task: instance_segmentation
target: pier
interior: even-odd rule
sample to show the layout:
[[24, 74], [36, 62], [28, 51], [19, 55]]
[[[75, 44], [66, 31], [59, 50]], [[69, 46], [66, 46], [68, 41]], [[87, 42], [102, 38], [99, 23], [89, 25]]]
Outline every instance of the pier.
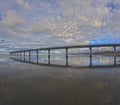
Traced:
[[[85, 53], [79, 53], [76, 51], [80, 49], [84, 51], [84, 49], [87, 49], [87, 54], [86, 52], [84, 56], [90, 57], [88, 58], [89, 62], [88, 64], [84, 66], [82, 64], [82, 66], [78, 64], [79, 67], [100, 67], [105, 66], [103, 67], [114, 66], [118, 66], [120, 65], [119, 63], [120, 49], [119, 51], [120, 47], [120, 44], [102, 44], [100, 45], [84, 45], [72, 46], [68, 46], [52, 47], [45, 48], [31, 49], [27, 50], [13, 51], [8, 54], [10, 54], [10, 58], [15, 60], [24, 62], [38, 64], [42, 65], [57, 66], [73, 66], [71, 65], [70, 64], [70, 55], [74, 55], [77, 54], [77, 56], [80, 56]], [[52, 57], [53, 57], [56, 55], [51, 53], [54, 51], [58, 51], [61, 50], [65, 52], [61, 54], [64, 55], [64, 59], [65, 63], [63, 65], [57, 64], [52, 64]], [[96, 56], [103, 56], [105, 57], [112, 56], [112, 63], [104, 65], [98, 65], [96, 64], [95, 66], [93, 62], [95, 62], [93, 58]], [[47, 59], [47, 63], [41, 63], [39, 60], [40, 56], [42, 56], [38, 53], [41, 52], [45, 52]], [[73, 51], [76, 50], [75, 54], [74, 54], [70, 52], [71, 48]], [[106, 49], [107, 49], [106, 51], [102, 51], [102, 50]], [[34, 61], [32, 60], [33, 58], [34, 55]], [[96, 49], [95, 51], [93, 50]], [[97, 50], [98, 49], [100, 50]], [[59, 59], [58, 60], [59, 62]]]

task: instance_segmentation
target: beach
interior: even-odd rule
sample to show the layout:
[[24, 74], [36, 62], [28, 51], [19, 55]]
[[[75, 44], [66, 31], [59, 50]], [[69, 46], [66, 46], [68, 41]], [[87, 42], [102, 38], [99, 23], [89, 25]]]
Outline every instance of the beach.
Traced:
[[120, 68], [118, 67], [87, 68], [79, 68], [65, 67], [43, 66], [20, 62], [12, 60], [7, 57], [1, 57], [0, 60], [0, 105], [120, 105]]

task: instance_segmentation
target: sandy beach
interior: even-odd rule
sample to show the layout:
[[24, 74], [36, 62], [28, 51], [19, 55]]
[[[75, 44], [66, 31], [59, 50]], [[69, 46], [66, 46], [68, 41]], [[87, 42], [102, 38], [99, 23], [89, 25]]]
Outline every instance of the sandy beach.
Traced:
[[120, 69], [119, 67], [105, 68], [80, 68], [60, 67], [55, 67], [43, 66], [25, 63], [15, 61], [8, 58], [1, 58], [0, 61], [0, 105], [120, 105]]

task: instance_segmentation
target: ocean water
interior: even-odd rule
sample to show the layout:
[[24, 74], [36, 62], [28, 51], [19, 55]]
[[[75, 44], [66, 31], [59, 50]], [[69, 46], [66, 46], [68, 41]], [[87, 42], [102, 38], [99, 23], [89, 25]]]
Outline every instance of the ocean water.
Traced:
[[[0, 105], [120, 105], [120, 68], [118, 67], [87, 68], [80, 68], [64, 67], [44, 66], [31, 64], [10, 59], [9, 58], [8, 56], [4, 56], [0, 57]], [[82, 58], [83, 59], [78, 58], [79, 56], [78, 54], [75, 59], [72, 54], [69, 59], [71, 58], [72, 59], [68, 62], [74, 65], [78, 65], [82, 62], [88, 62], [85, 64], [89, 64], [89, 57], [84, 59]], [[96, 60], [103, 63], [110, 63], [109, 60], [105, 60], [101, 59], [103, 60]], [[59, 60], [61, 59], [56, 58], [52, 58], [53, 62], [55, 60]], [[66, 61], [65, 60], [63, 56], [61, 60], [62, 60]], [[112, 63], [112, 59], [108, 57], [111, 61]], [[76, 63], [78, 60], [78, 64]], [[41, 62], [44, 62], [44, 58], [43, 61]], [[97, 57], [100, 58], [102, 57]]]
[[[83, 55], [75, 54], [70, 54], [72, 55], [68, 55], [68, 65], [70, 66], [83, 67], [90, 66], [90, 62], [92, 62], [92, 66], [110, 66], [114, 65], [115, 61], [117, 66], [118, 65], [120, 64], [120, 56], [116, 56], [116, 58], [114, 58], [114, 56], [97, 55], [92, 55], [92, 61], [90, 61], [90, 55], [88, 54], [81, 54]], [[48, 59], [48, 55], [46, 54], [39, 54], [38, 56], [38, 60], [37, 62], [37, 58], [36, 54], [35, 54], [31, 55], [30, 59], [29, 56], [29, 55], [18, 57], [15, 56], [14, 58], [22, 61], [37, 63], [38, 62], [40, 64], [48, 64], [49, 60]], [[66, 64], [66, 55], [64, 54], [51, 54], [50, 59], [50, 64], [53, 65], [61, 65], [65, 66]]]

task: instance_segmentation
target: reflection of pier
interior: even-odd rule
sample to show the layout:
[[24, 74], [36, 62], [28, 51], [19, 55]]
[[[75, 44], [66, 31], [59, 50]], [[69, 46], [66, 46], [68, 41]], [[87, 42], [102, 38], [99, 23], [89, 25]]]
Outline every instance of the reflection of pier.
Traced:
[[[52, 56], [51, 52], [54, 50], [64, 50], [65, 61], [65, 65], [63, 66], [72, 66], [69, 64], [70, 60], [69, 62], [70, 49], [88, 49], [88, 53], [87, 51], [86, 56], [89, 56], [89, 65], [88, 65], [84, 67], [89, 67], [98, 66], [100, 65], [94, 65], [93, 62], [94, 58], [93, 60], [93, 56], [97, 56], [99, 53], [99, 55], [101, 54], [102, 56], [106, 56], [108, 52], [108, 57], [111, 54], [113, 58], [113, 62], [112, 64], [102, 65], [99, 66], [118, 66], [119, 64], [117, 62], [117, 57], [119, 56], [119, 52], [120, 44], [106, 44], [102, 45], [86, 45], [72, 46], [56, 47], [46, 48], [34, 49], [26, 50], [16, 51], [10, 52], [10, 56], [12, 59], [24, 62], [39, 64], [43, 64], [45, 63], [40, 63], [39, 60], [39, 56], [40, 58], [39, 52], [41, 51], [48, 52], [46, 53], [47, 59], [47, 64], [44, 65], [55, 65], [53, 64], [52, 63], [51, 58], [53, 57], [50, 57], [55, 55], [53, 54]], [[103, 49], [107, 49], [107, 51], [104, 51], [102, 52]], [[33, 62], [32, 58], [33, 59], [33, 55], [35, 59]], [[94, 49], [100, 49], [95, 51], [94, 50]], [[109, 49], [113, 49], [111, 50], [109, 52]], [[26, 61], [26, 57], [27, 55], [27, 59]], [[77, 54], [78, 55], [81, 55], [79, 54], [81, 53]], [[77, 51], [75, 52], [77, 53]], [[34, 51], [34, 55], [33, 53]]]

